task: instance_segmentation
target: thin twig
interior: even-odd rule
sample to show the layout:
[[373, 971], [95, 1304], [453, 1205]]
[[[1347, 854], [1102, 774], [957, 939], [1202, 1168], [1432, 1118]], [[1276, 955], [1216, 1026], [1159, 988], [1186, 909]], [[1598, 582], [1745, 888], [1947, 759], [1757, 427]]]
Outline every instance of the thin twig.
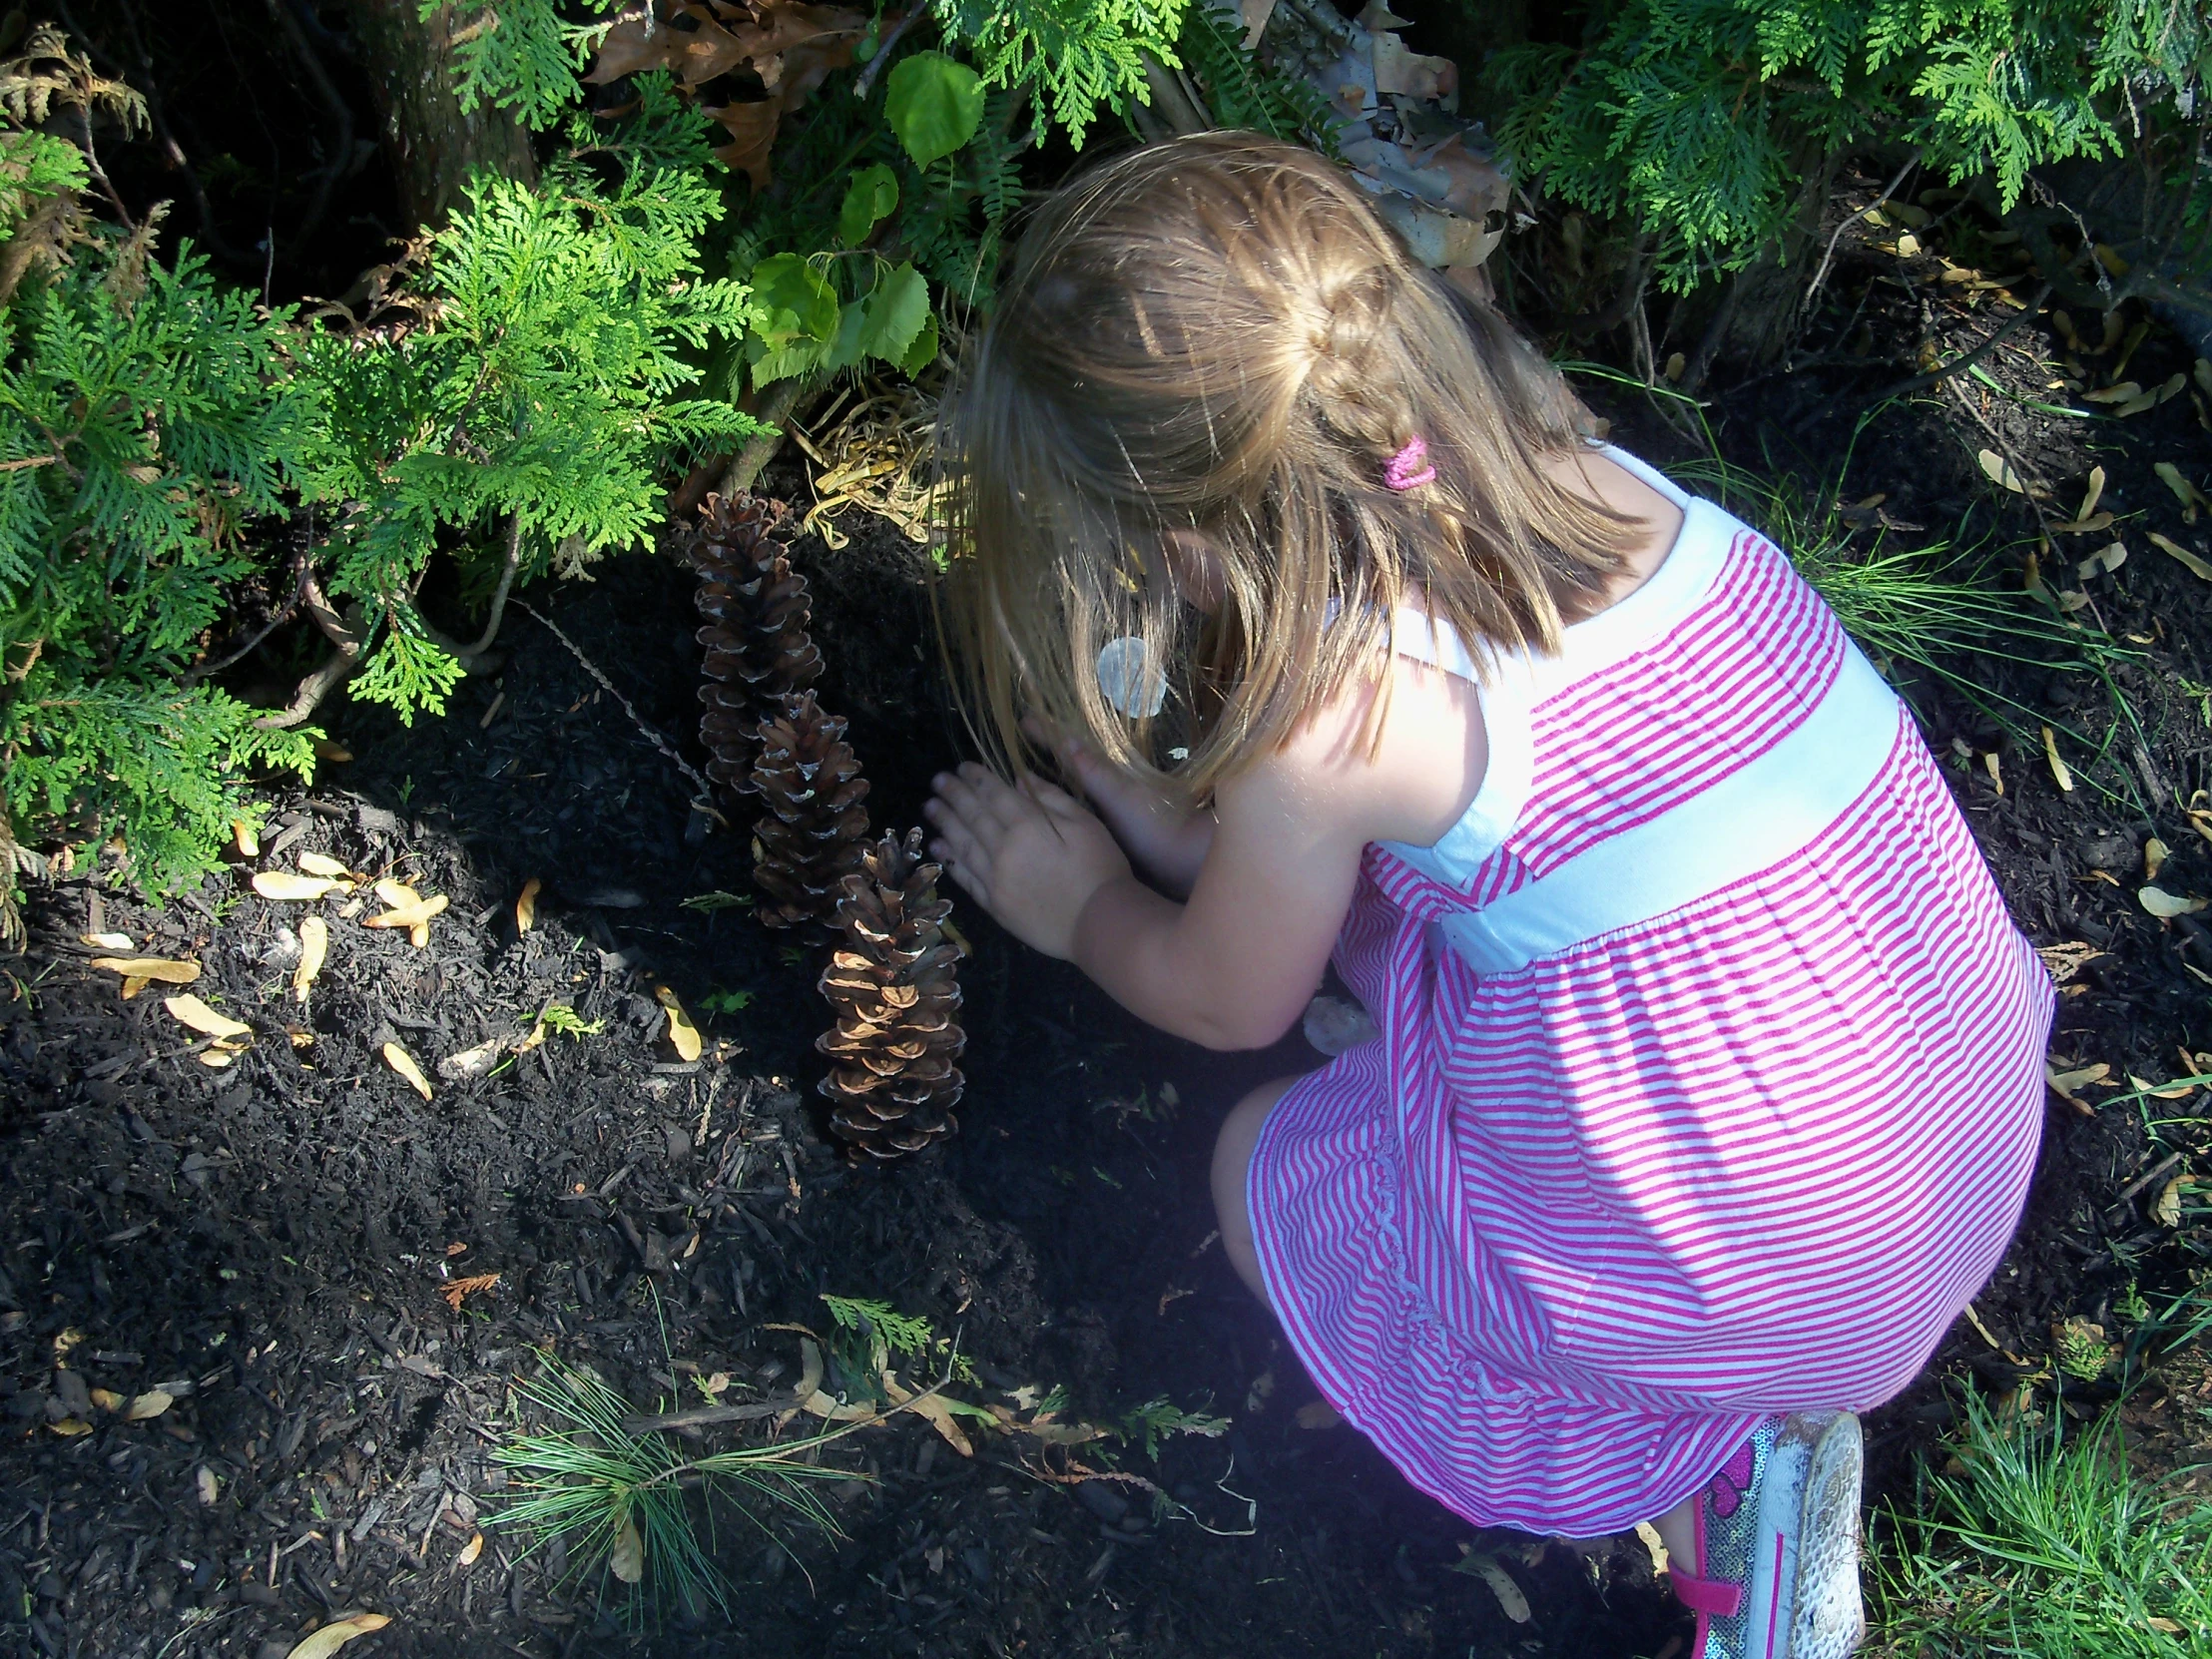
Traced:
[[1804, 311], [1808, 316], [1824, 285], [1842, 236], [1852, 224], [1877, 211], [1891, 200], [1907, 178], [1921, 163], [1921, 154], [1917, 147], [1905, 164], [1872, 204], [1848, 216], [1839, 224], [1828, 245], [1821, 264], [1805, 294]]
[[1900, 381], [1868, 398], [1868, 407], [1926, 389], [1974, 366], [1984, 359], [2027, 321], [2038, 314], [2053, 291], [2053, 285], [2047, 281], [2025, 307], [1967, 353], [1933, 370]]
[[702, 805], [711, 799], [712, 787], [705, 778], [684, 759], [658, 730], [645, 721], [608, 678], [556, 624], [519, 599], [511, 602], [543, 626], [559, 640], [603, 689], [615, 699], [640, 732], [662, 755], [676, 766], [698, 791], [698, 800]]
[[508, 600], [519, 565], [522, 530], [519, 513], [510, 515], [506, 548], [500, 577], [492, 598], [484, 630], [476, 643], [460, 654], [471, 658], [480, 656], [489, 650], [499, 631], [505, 606]]
[[853, 97], [857, 100], [864, 100], [872, 90], [873, 84], [888, 61], [892, 50], [911, 27], [924, 16], [927, 8], [917, 0], [912, 8], [891, 29], [881, 40], [876, 51], [853, 84]]

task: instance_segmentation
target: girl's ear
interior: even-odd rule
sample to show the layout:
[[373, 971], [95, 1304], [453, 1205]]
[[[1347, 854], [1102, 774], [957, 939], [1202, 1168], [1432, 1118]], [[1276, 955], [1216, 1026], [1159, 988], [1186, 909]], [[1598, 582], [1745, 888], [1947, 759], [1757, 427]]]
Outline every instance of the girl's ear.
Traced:
[[1179, 597], [1208, 616], [1218, 614], [1226, 585], [1222, 552], [1211, 538], [1196, 530], [1174, 530], [1166, 533], [1164, 540], [1167, 561]]

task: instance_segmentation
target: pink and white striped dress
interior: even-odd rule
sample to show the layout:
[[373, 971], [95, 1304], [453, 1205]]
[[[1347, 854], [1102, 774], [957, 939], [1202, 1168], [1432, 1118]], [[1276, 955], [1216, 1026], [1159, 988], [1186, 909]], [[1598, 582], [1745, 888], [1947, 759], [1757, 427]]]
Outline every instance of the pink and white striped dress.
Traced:
[[1618, 605], [1569, 629], [1558, 658], [1492, 654], [1481, 675], [1449, 631], [1403, 616], [1396, 648], [1480, 682], [1490, 766], [1464, 819], [1433, 847], [1373, 843], [1336, 958], [1382, 1033], [1296, 1085], [1269, 1118], [1249, 1172], [1248, 1201], [1269, 1296], [1314, 1380], [1416, 1485], [1475, 1522], [1587, 1537], [1657, 1517], [1706, 1482], [1764, 1414], [1794, 1408], [1871, 1406], [1903, 1388], [1998, 1262], [2019, 1214], [2039, 1141], [2052, 987], [2004, 905], [1912, 718], [1782, 554], [1758, 534], [1624, 454], [1608, 452], [1683, 508], [1681, 536], [1653, 578]]

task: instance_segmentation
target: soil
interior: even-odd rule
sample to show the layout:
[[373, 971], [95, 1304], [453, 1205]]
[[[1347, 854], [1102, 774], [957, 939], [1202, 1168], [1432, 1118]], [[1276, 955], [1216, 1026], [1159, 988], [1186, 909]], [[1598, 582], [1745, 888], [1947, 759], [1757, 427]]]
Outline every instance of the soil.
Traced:
[[[610, 559], [591, 582], [536, 588], [506, 624], [504, 665], [410, 728], [357, 703], [327, 710], [335, 758], [308, 789], [273, 789], [259, 855], [158, 908], [134, 897], [110, 854], [89, 843], [31, 892], [32, 940], [0, 990], [0, 1651], [52, 1655], [284, 1655], [309, 1627], [357, 1609], [394, 1620], [349, 1653], [1083, 1655], [1675, 1655], [1689, 1634], [1634, 1537], [1581, 1543], [1474, 1530], [1418, 1495], [1327, 1410], [1215, 1241], [1205, 1176], [1215, 1123], [1243, 1088], [1319, 1059], [1295, 1036], [1267, 1054], [1215, 1057], [1138, 1027], [1071, 971], [1028, 955], [963, 906], [967, 1093], [951, 1143], [895, 1168], [854, 1168], [828, 1139], [816, 1096], [820, 947], [689, 898], [747, 890], [747, 838], [693, 812], [694, 787], [649, 733], [698, 763], [691, 578], [672, 558]], [[2042, 1162], [2016, 1247], [1916, 1387], [1870, 1418], [1870, 1506], [1908, 1498], [1915, 1455], [1936, 1447], [1960, 1382], [2090, 1409], [2116, 1387], [2051, 1376], [2052, 1326], [2079, 1317], [2121, 1336], [2129, 1289], [2155, 1302], [2189, 1288], [2191, 1236], [2158, 1221], [2162, 1159], [2203, 1149], [2202, 1096], [2098, 1103], [2204, 1069], [2212, 932], [2140, 907], [2146, 844], [2164, 843], [2163, 890], [2212, 894], [2206, 695], [2210, 583], [2147, 542], [2148, 529], [2212, 555], [2152, 464], [2203, 474], [2207, 444], [2188, 394], [2129, 417], [2048, 414], [2065, 346], [2038, 320], [1966, 378], [1886, 413], [1852, 442], [1857, 402], [1934, 349], [1948, 360], [2009, 312], [1868, 238], [1848, 241], [1824, 311], [1839, 362], [1745, 383], [1707, 411], [1729, 458], [1859, 513], [1848, 548], [1973, 544], [1988, 582], [2071, 594], [2122, 649], [2089, 675], [2062, 644], [1946, 659], [1978, 690], [1895, 663], [2021, 924], [2040, 946], [2085, 945], [2062, 983], [2054, 1069], [2110, 1068], [2052, 1097]], [[520, 1484], [493, 1454], [545, 1416], [517, 1392], [552, 1357], [591, 1369], [642, 1411], [777, 1398], [827, 1346], [826, 1390], [864, 1397], [825, 1293], [928, 1318], [975, 1372], [948, 1391], [999, 1416], [966, 1423], [967, 1455], [911, 1411], [840, 1438], [820, 1460], [869, 1478], [820, 1487], [841, 1538], [768, 1511], [717, 1530], [729, 1611], [673, 1596], [656, 1622], [599, 1566], [497, 1524]], [[841, 551], [805, 540], [830, 707], [849, 715], [878, 829], [915, 823], [927, 776], [958, 748], [934, 661], [917, 549], [857, 517]], [[247, 882], [312, 852], [449, 897], [424, 946], [358, 925], [360, 893], [277, 903]], [[223, 1068], [165, 1009], [163, 983], [127, 999], [94, 955], [140, 951], [198, 962], [197, 995], [254, 1025], [254, 1042]], [[2095, 463], [2129, 559], [2083, 580], [2072, 566], [2106, 538], [2058, 532], [2031, 572], [2022, 551], [2070, 517]], [[1652, 400], [1611, 401], [1616, 438], [1665, 465], [1692, 453]], [[555, 1000], [578, 1018], [483, 1077], [449, 1079], [439, 1061], [529, 1031]], [[1198, 1417], [1158, 1441], [1082, 1437], [1156, 1400]], [[806, 1415], [714, 1427], [688, 1451], [801, 1436], [822, 1424]], [[2191, 361], [2155, 326], [2134, 346], [2126, 376], [2154, 388]], [[300, 920], [325, 917], [331, 953], [303, 1003], [291, 991]], [[673, 1048], [664, 985], [704, 1028], [699, 1060]], [[1999, 447], [2038, 499], [1991, 484], [1974, 455]], [[385, 1059], [393, 1044], [429, 1074], [427, 1101]], [[1890, 365], [1851, 358], [1867, 321]], [[783, 470], [766, 487], [804, 501], [805, 475]]]

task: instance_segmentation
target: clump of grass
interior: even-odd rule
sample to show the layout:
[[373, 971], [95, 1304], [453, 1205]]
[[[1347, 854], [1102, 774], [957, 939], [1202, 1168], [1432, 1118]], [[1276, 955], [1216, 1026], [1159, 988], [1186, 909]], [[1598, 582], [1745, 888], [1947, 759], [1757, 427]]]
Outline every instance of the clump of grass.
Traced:
[[795, 1440], [691, 1456], [666, 1432], [625, 1426], [637, 1414], [630, 1402], [593, 1372], [547, 1355], [540, 1378], [516, 1382], [517, 1391], [545, 1415], [548, 1428], [513, 1438], [493, 1452], [493, 1461], [508, 1470], [523, 1497], [494, 1517], [494, 1524], [527, 1531], [532, 1552], [560, 1537], [575, 1581], [604, 1572], [643, 1591], [631, 1608], [650, 1617], [674, 1602], [731, 1613], [730, 1584], [716, 1561], [718, 1521], [728, 1514], [772, 1537], [767, 1516], [779, 1509], [830, 1536], [842, 1536], [816, 1490], [826, 1482], [860, 1480], [864, 1474], [807, 1461], [808, 1453], [849, 1430], [841, 1429]]
[[1984, 1401], [1969, 1395], [1951, 1472], [1925, 1474], [1915, 1515], [1891, 1514], [1893, 1538], [1870, 1562], [1869, 1589], [1878, 1637], [1870, 1651], [1915, 1659], [2159, 1659], [2212, 1654], [2212, 1504], [2137, 1477], [2127, 1466], [2115, 1414], [2083, 1430], [2055, 1409], [2039, 1422], [2020, 1412], [2003, 1419]]

